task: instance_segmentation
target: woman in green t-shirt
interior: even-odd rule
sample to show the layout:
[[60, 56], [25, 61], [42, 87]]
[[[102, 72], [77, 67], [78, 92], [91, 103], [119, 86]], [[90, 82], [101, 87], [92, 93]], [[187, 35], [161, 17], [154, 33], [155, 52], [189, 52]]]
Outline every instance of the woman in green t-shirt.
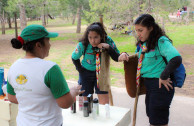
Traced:
[[16, 61], [10, 68], [8, 73], [7, 86], [8, 97], [9, 101], [18, 104], [17, 126], [39, 126], [37, 125], [46, 126], [62, 126], [63, 121], [62, 112], [62, 108], [67, 108], [71, 106], [75, 101], [75, 97], [85, 91], [80, 91], [81, 86], [77, 86], [70, 89], [69, 88], [60, 68], [56, 63], [49, 61], [43, 59], [49, 55], [50, 45], [50, 38], [58, 37], [58, 33], [49, 32], [42, 26], [33, 24], [25, 27], [18, 38], [13, 38], [11, 41], [12, 47], [16, 49], [21, 49], [22, 47], [26, 54], [21, 58]]
[[[174, 95], [174, 88], [172, 84], [172, 82], [169, 77], [172, 72], [178, 67], [179, 67], [182, 62], [182, 58], [178, 52], [172, 44], [172, 42], [169, 38], [165, 33], [155, 21], [155, 20], [151, 15], [147, 14], [143, 14], [137, 18], [134, 23], [138, 39], [137, 45], [140, 45], [141, 48], [140, 48], [138, 57], [140, 57], [142, 50], [144, 49], [148, 50], [145, 53], [142, 63], [141, 73], [140, 71], [141, 76], [144, 80], [144, 83], [146, 87], [147, 92], [146, 93], [146, 112], [150, 122], [151, 126], [157, 125], [164, 126], [168, 126], [169, 116], [169, 111], [170, 105]], [[167, 66], [163, 58], [163, 57], [168, 61]]]

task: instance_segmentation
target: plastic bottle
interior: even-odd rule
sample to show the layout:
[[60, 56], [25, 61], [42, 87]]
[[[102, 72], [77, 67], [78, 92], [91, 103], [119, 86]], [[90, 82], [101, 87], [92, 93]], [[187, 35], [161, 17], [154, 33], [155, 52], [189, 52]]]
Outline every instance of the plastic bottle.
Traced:
[[88, 110], [90, 114], [92, 112], [93, 102], [93, 98], [92, 94], [88, 94], [87, 98], [88, 104]]
[[88, 101], [84, 101], [83, 104], [83, 115], [84, 117], [88, 117], [89, 116], [88, 105], [89, 105]]
[[83, 109], [83, 97], [81, 93], [79, 96], [79, 110], [82, 111]]
[[106, 117], [106, 118], [110, 118], [110, 108], [109, 104], [105, 104]]
[[75, 97], [75, 101], [71, 107], [71, 113], [76, 113], [76, 99]]
[[4, 78], [4, 68], [2, 67], [0, 67], [0, 95], [3, 95], [3, 90], [2, 89]]
[[99, 114], [99, 106], [98, 99], [96, 97], [93, 101], [93, 109], [92, 114], [94, 119], [96, 119], [96, 118]]

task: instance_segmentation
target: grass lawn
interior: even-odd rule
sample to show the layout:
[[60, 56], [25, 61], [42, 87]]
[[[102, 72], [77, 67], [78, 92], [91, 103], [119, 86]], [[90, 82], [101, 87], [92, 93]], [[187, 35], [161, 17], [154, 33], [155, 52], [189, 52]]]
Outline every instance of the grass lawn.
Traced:
[[[83, 33], [79, 34], [73, 33], [60, 33], [60, 36], [56, 38], [51, 39], [52, 48], [51, 46], [51, 48], [49, 57], [45, 59], [47, 59], [57, 63], [61, 68], [64, 75], [66, 79], [71, 80], [78, 80], [78, 73], [75, 69], [74, 65], [72, 63], [71, 59], [71, 55], [77, 44], [78, 43], [78, 39], [83, 35]], [[175, 47], [179, 47], [185, 44], [194, 44], [194, 23], [192, 23], [188, 26], [184, 25], [168, 24], [166, 26], [166, 32], [169, 37], [173, 40], [173, 44]], [[121, 34], [118, 32], [113, 31], [109, 31], [108, 34], [114, 41], [116, 43], [117, 47], [120, 51], [121, 52], [127, 52], [128, 54], [132, 54], [134, 53], [136, 48], [135, 43], [136, 42], [134, 37], [129, 35]], [[114, 86], [116, 84], [118, 79], [120, 79], [120, 76], [124, 78], [123, 73], [124, 75], [123, 63], [118, 63], [111, 60], [111, 82]], [[77, 24], [73, 25], [69, 22], [66, 22], [61, 19], [56, 19], [58, 20], [49, 20], [49, 24], [47, 27], [48, 31], [50, 29], [55, 29], [57, 32], [57, 29], [62, 27], [67, 28], [66, 31], [69, 28], [76, 31], [76, 25]], [[14, 34], [14, 29], [6, 30], [6, 34]], [[29, 22], [28, 25], [31, 24], [41, 24], [41, 22], [39, 21], [32, 21], [34, 22]], [[13, 63], [1, 62], [0, 65], [8, 64], [12, 64]], [[193, 75], [194, 73], [190, 71], [189, 75]], [[88, 23], [84, 22], [84, 26]]]

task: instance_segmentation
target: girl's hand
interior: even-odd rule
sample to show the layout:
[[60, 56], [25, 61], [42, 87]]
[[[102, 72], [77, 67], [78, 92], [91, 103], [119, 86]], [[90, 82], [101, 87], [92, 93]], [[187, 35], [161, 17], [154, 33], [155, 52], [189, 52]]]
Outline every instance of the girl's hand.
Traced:
[[172, 90], [173, 88], [173, 87], [171, 83], [173, 82], [171, 81], [169, 77], [167, 80], [162, 80], [160, 77], [159, 82], [159, 88], [161, 88], [162, 84], [163, 84], [168, 91], [170, 91], [169, 88], [169, 86]]
[[96, 47], [101, 48], [109, 49], [109, 44], [105, 43], [101, 43]]
[[118, 60], [119, 62], [124, 61], [128, 61], [129, 59], [129, 57], [127, 53], [122, 53], [118, 58]]

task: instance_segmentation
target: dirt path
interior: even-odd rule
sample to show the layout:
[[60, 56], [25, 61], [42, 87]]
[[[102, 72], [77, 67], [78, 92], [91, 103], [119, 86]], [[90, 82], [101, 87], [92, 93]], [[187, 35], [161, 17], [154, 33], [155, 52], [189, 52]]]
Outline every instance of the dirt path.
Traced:
[[179, 88], [176, 89], [176, 94], [187, 96], [189, 96], [194, 97], [194, 54], [193, 56], [194, 50], [194, 45], [185, 45], [177, 48], [181, 55], [183, 59], [183, 64], [184, 64], [186, 69], [187, 75], [184, 86], [181, 89]]
[[[194, 54], [193, 56], [194, 50], [194, 45], [185, 45], [177, 48], [178, 50], [182, 56], [184, 65], [185, 65], [187, 73], [187, 77], [184, 85], [183, 88], [179, 89], [178, 87], [176, 90], [176, 94], [181, 95], [192, 97], [194, 97]], [[8, 69], [13, 62], [24, 55], [24, 52], [21, 50], [17, 50], [17, 51], [11, 47], [10, 41], [12, 37], [15, 37], [12, 35], [1, 35], [0, 38], [0, 55], [1, 53], [0, 60], [0, 67], [2, 66]], [[117, 78], [116, 84], [114, 84], [114, 86], [121, 87], [125, 87], [124, 83], [126, 83], [122, 74], [118, 74], [114, 75], [113, 73], [112, 77], [113, 75], [112, 79]], [[70, 42], [68, 42], [56, 41], [52, 48], [59, 49], [62, 47], [65, 47], [69, 45], [67, 44], [74, 44]], [[52, 58], [53, 54], [51, 54], [49, 59]], [[69, 60], [71, 60], [70, 58]]]

